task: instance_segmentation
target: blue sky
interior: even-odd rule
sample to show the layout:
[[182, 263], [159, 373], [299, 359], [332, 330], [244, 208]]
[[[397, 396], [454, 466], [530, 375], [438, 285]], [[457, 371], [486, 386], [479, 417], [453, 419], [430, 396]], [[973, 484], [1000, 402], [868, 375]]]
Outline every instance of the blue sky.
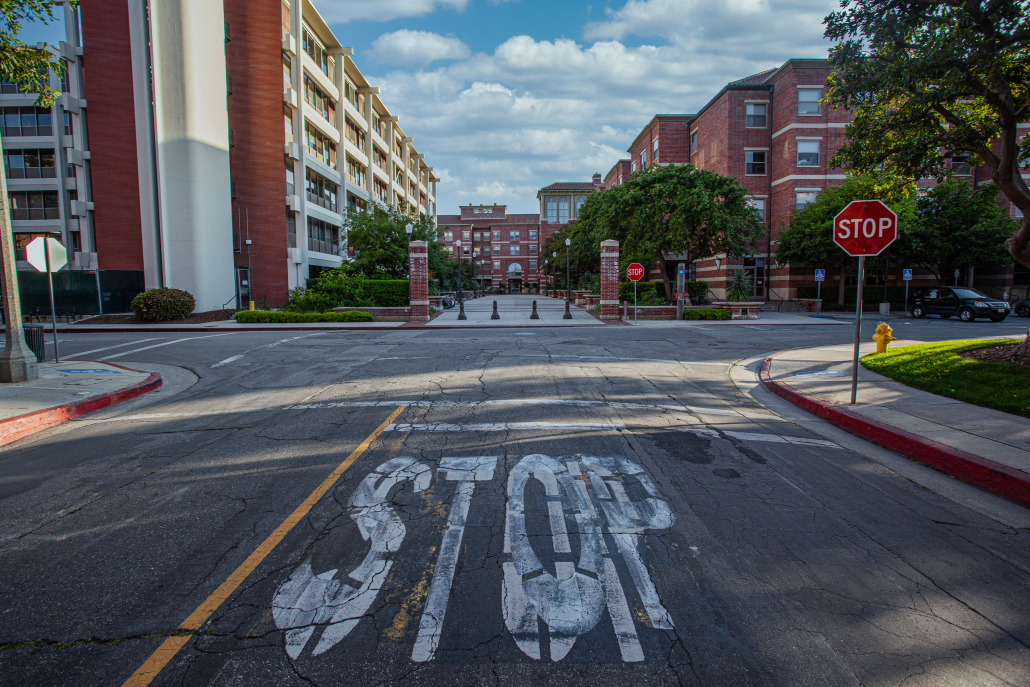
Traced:
[[595, 172], [606, 173], [654, 114], [695, 112], [727, 82], [776, 66], [793, 57], [824, 57], [829, 46], [822, 36], [824, 16], [838, 7], [834, 0], [614, 0], [609, 3], [531, 0], [317, 0], [317, 5], [342, 42], [353, 47], [359, 67], [382, 92], [382, 97], [440, 177], [439, 212], [449, 215], [466, 203], [505, 203], [514, 212], [535, 212], [537, 189], [558, 180], [587, 180]]

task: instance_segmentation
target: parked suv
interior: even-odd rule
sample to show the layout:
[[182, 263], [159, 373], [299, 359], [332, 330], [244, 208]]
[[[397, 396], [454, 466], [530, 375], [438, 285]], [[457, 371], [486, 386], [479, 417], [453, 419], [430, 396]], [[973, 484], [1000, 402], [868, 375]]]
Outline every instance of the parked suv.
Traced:
[[995, 322], [1001, 322], [1009, 315], [1010, 307], [1008, 303], [991, 299], [976, 289], [961, 287], [937, 287], [915, 290], [908, 300], [907, 309], [914, 318], [922, 318], [928, 315], [940, 315], [943, 320], [957, 315], [963, 322], [972, 322], [978, 317], [986, 317]]
[[1030, 317], [1030, 299], [1025, 299], [1015, 304], [1013, 308], [1013, 312], [1020, 317]]

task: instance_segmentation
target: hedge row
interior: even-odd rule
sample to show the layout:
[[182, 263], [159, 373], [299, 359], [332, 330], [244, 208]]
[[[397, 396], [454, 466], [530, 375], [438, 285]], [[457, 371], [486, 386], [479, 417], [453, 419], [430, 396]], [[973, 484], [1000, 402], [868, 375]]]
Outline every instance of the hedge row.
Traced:
[[[665, 301], [665, 286], [663, 281], [637, 282], [637, 297], [639, 302], [647, 301], [654, 303]], [[685, 285], [688, 293], [698, 295], [708, 295], [708, 282], [700, 281], [688, 281]], [[624, 282], [619, 285], [620, 299], [632, 301], [634, 290], [633, 282]]]
[[276, 311], [241, 311], [236, 314], [235, 319], [237, 323], [289, 323], [312, 322], [367, 322], [374, 321], [374, 317], [369, 313], [361, 311], [332, 312], [318, 313], [300, 313]]
[[731, 311], [712, 308], [693, 308], [683, 310], [683, 320], [727, 320], [731, 319]]

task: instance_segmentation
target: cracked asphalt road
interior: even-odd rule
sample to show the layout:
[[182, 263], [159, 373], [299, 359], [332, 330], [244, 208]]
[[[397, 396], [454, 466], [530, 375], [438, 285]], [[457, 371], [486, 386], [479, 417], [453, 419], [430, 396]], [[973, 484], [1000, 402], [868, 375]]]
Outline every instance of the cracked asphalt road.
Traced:
[[[218, 337], [170, 334], [69, 334], [61, 349], [66, 356], [106, 348], [83, 359], [117, 355], [120, 365], [161, 371], [167, 382], [160, 392], [58, 427], [0, 449], [0, 685], [122, 685], [194, 610], [398, 407], [401, 412], [170, 659], [152, 685], [1030, 685], [1030, 519], [963, 484], [963, 500], [935, 486], [934, 475], [894, 471], [874, 447], [796, 422], [778, 406], [765, 407], [733, 385], [726, 371], [734, 361], [796, 346], [846, 342], [851, 327], [700, 326], [676, 329], [615, 326], [578, 329], [235, 333]], [[927, 340], [956, 337], [959, 329], [925, 320], [900, 333]], [[962, 337], [999, 333], [990, 324], [963, 325]]]

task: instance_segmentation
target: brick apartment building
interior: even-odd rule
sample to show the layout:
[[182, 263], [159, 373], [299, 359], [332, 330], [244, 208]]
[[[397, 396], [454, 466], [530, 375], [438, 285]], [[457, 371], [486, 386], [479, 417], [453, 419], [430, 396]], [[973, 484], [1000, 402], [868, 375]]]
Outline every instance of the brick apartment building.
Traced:
[[[736, 178], [751, 192], [751, 202], [767, 224], [766, 239], [752, 259], [729, 259], [724, 255], [689, 263], [689, 277], [706, 280], [718, 297], [724, 296], [726, 280], [732, 272], [742, 268], [753, 273], [756, 298], [775, 300], [797, 299], [799, 288], [814, 291], [812, 267], [784, 267], [775, 262], [776, 235], [788, 223], [792, 211], [814, 201], [823, 190], [846, 179], [844, 171], [827, 165], [843, 142], [843, 130], [851, 118], [850, 113], [820, 104], [832, 67], [826, 59], [791, 59], [779, 67], [726, 84], [697, 114], [655, 116], [628, 147], [629, 159], [619, 160], [605, 176], [604, 185], [607, 189], [622, 183], [630, 175], [653, 164], [690, 164]], [[1012, 284], [1012, 269], [1005, 268], [977, 276], [977, 284], [985, 287]], [[874, 266], [868, 277], [871, 283], [901, 285], [901, 266], [889, 268], [889, 274]], [[1017, 265], [1015, 286], [1030, 285], [1030, 274]], [[962, 164], [955, 176], [968, 176], [975, 184], [978, 171]], [[828, 272], [826, 285], [839, 285], [843, 275]], [[655, 265], [650, 278], [661, 278]], [[967, 273], [967, 284], [972, 285], [972, 270]], [[1019, 212], [1010, 205], [1014, 217]]]
[[353, 61], [351, 48], [344, 48], [311, 3], [298, 0], [182, 0], [174, 6], [135, 0], [83, 0], [80, 6], [85, 66], [85, 92], [91, 109], [90, 130], [96, 248], [100, 269], [139, 270], [148, 288], [164, 285], [184, 288], [196, 295], [198, 311], [252, 299], [282, 306], [291, 289], [322, 269], [338, 266], [345, 259], [344, 212], [375, 202], [435, 218], [437, 177]]
[[457, 258], [474, 261], [475, 277], [479, 290], [504, 293], [532, 292], [538, 288], [542, 269], [542, 258], [539, 254], [540, 244], [540, 216], [536, 214], [508, 214], [506, 205], [461, 205], [459, 215], [438, 215], [438, 237]]

